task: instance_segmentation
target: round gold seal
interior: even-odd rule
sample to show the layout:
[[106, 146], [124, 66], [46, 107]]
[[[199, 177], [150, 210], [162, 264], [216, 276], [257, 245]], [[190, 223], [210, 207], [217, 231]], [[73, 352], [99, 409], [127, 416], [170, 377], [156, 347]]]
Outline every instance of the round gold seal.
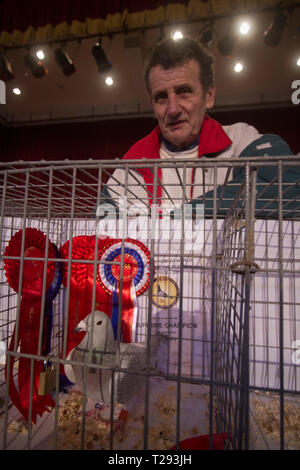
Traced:
[[166, 309], [174, 306], [178, 302], [179, 298], [179, 288], [177, 284], [173, 279], [166, 276], [158, 276], [154, 281], [152, 289], [152, 301], [154, 305], [160, 308]]

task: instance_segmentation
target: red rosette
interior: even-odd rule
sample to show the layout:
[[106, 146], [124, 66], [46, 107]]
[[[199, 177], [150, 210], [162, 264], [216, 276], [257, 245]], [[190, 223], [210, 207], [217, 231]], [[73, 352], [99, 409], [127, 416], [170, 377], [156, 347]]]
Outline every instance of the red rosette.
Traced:
[[[25, 291], [32, 291], [40, 296], [42, 290], [44, 261], [36, 260], [26, 260], [26, 257], [45, 258], [46, 237], [40, 230], [32, 228], [26, 228], [25, 232], [24, 249], [23, 282], [21, 289], [21, 294]], [[4, 259], [4, 267], [7, 281], [12, 289], [19, 293], [20, 259]], [[23, 230], [20, 230], [14, 235], [5, 249], [4, 256], [21, 257], [22, 239]], [[50, 287], [53, 279], [55, 267], [55, 262], [47, 262], [46, 292]], [[52, 243], [49, 241], [48, 252], [48, 258], [55, 258], [56, 256]]]
[[[5, 250], [4, 257], [17, 257], [17, 259], [4, 259], [4, 266], [5, 272], [8, 283], [13, 290], [22, 294], [20, 306], [19, 329], [17, 338], [15, 328], [14, 330], [9, 348], [10, 352], [14, 350], [15, 340], [17, 344], [16, 350], [20, 345], [20, 352], [34, 355], [38, 353], [38, 344], [41, 315], [41, 303], [43, 284], [44, 260], [35, 259], [29, 260], [25, 258], [46, 258], [46, 237], [40, 230], [32, 228], [25, 228], [23, 272], [20, 288], [19, 283], [23, 230], [18, 231], [12, 238]], [[30, 401], [30, 366], [31, 360], [23, 357], [19, 357], [18, 382], [18, 391], [13, 380], [13, 365], [16, 357], [12, 356], [10, 363], [10, 371], [9, 390], [11, 400], [27, 420]], [[34, 377], [32, 399], [32, 420], [35, 424], [37, 414], [42, 415], [44, 411], [48, 411], [48, 407], [53, 407], [55, 404], [50, 395], [38, 396], [39, 379], [43, 365], [43, 361], [34, 361]], [[48, 261], [46, 273], [46, 292], [51, 287], [55, 270], [55, 262]], [[48, 248], [48, 258], [57, 258], [53, 245], [49, 241]], [[7, 367], [5, 371], [7, 378]]]
[[[70, 280], [70, 290], [68, 316], [67, 341], [66, 358], [67, 358], [72, 349], [78, 345], [83, 339], [85, 332], [76, 332], [75, 329], [79, 322], [92, 312], [92, 298], [94, 279], [94, 263], [76, 262], [76, 260], [94, 260], [95, 256], [95, 236], [77, 236], [72, 239], [71, 265]], [[111, 301], [110, 297], [97, 281], [96, 286], [96, 290], [95, 309], [105, 312], [109, 317], [111, 314]], [[68, 241], [60, 248], [60, 257], [69, 261], [70, 241]], [[98, 238], [97, 256], [99, 250], [115, 241], [109, 238], [102, 239]], [[65, 287], [68, 282], [68, 272], [69, 262], [63, 262], [63, 271], [62, 281]]]

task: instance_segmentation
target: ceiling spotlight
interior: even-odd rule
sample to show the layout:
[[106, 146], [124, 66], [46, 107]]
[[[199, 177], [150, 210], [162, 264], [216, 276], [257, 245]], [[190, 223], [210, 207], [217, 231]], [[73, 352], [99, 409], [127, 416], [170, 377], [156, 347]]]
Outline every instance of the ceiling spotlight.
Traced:
[[36, 56], [37, 56], [39, 60], [43, 60], [45, 58], [45, 54], [44, 54], [43, 50], [39, 50], [36, 52]]
[[218, 50], [222, 55], [227, 57], [232, 55], [233, 50], [237, 40], [236, 34], [233, 28], [230, 28], [226, 33], [222, 39], [218, 42], [217, 47]]
[[211, 24], [207, 26], [200, 32], [199, 39], [200, 41], [205, 47], [210, 48], [213, 42], [214, 36], [214, 34], [212, 24]]
[[76, 68], [74, 64], [71, 59], [63, 48], [59, 48], [55, 50], [55, 57], [56, 61], [61, 68], [64, 75], [69, 76], [75, 72]]
[[21, 90], [20, 89], [16, 87], [16, 88], [13, 89], [13, 93], [16, 95], [20, 95], [21, 94]]
[[48, 74], [48, 70], [43, 66], [42, 62], [35, 57], [36, 56], [31, 55], [31, 53], [27, 53], [25, 57], [25, 63], [31, 71], [33, 76], [36, 78], [40, 78], [47, 74]]
[[112, 78], [113, 77], [109, 76], [105, 79], [105, 83], [109, 86], [113, 85], [113, 83], [114, 83]]
[[247, 35], [250, 29], [250, 26], [248, 22], [242, 22], [240, 25], [240, 26], [239, 30], [242, 35]]
[[234, 71], [238, 73], [242, 71], [243, 69], [243, 65], [240, 63], [236, 63], [234, 67]]
[[264, 33], [264, 43], [269, 46], [274, 47], [278, 45], [280, 43], [283, 31], [287, 21], [287, 16], [282, 12], [277, 12], [272, 22]]
[[298, 67], [299, 65], [300, 67], [300, 57], [299, 57], [296, 63]]
[[106, 73], [112, 69], [112, 65], [108, 60], [104, 51], [101, 45], [101, 40], [92, 47], [92, 53], [96, 62], [98, 69], [100, 73]]
[[178, 40], [183, 38], [183, 33], [182, 35], [181, 31], [175, 31], [172, 36], [173, 40]]
[[14, 78], [14, 76], [11, 65], [6, 56], [0, 52], [0, 80], [5, 81], [3, 82], [8, 82]]

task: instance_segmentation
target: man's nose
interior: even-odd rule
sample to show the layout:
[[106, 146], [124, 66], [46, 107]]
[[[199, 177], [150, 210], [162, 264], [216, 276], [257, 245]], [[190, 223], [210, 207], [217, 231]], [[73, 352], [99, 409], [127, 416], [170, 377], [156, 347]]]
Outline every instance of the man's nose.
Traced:
[[181, 112], [180, 104], [177, 96], [172, 94], [173, 95], [169, 95], [168, 100], [168, 106], [167, 111], [168, 117], [170, 117], [172, 118], [180, 114]]

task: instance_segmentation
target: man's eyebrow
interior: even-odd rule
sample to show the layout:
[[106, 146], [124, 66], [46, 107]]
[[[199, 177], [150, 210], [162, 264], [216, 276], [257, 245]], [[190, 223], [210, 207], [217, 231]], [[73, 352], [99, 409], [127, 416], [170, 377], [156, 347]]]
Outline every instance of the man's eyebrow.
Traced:
[[181, 89], [184, 88], [192, 89], [193, 88], [191, 84], [187, 83], [184, 83], [177, 85], [175, 88], [176, 91]]
[[[178, 85], [174, 87], [175, 91], [179, 91], [183, 88], [187, 88], [191, 90], [193, 89], [192, 85], [190, 83], [184, 82], [185, 83], [178, 84]], [[158, 96], [163, 94], [167, 94], [168, 93], [167, 89], [157, 89], [153, 94], [153, 96], [154, 98]]]

